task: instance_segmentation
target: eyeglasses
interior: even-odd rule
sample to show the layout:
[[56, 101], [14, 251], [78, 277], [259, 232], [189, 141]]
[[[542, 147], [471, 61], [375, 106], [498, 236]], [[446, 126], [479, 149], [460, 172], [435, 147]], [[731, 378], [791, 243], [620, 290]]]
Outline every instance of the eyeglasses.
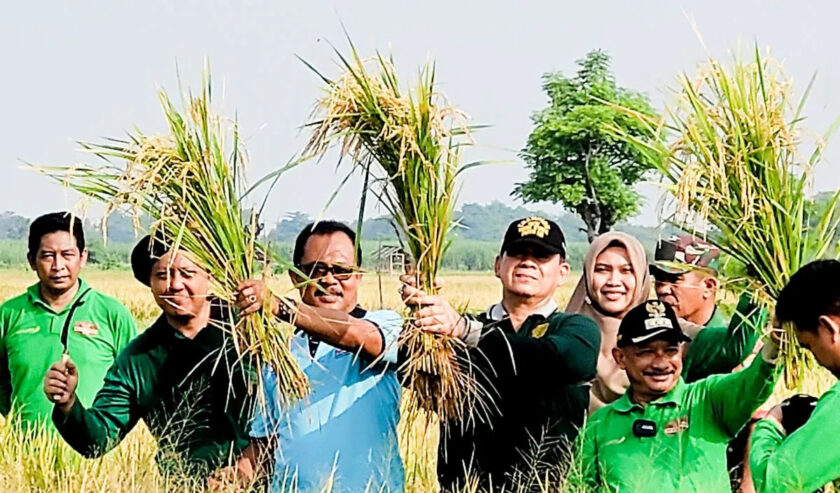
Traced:
[[328, 274], [332, 274], [334, 278], [340, 281], [348, 281], [354, 274], [358, 272], [357, 268], [333, 264], [328, 264], [320, 262], [311, 262], [313, 263], [304, 264], [299, 267], [302, 272], [311, 278], [316, 279], [325, 278]]

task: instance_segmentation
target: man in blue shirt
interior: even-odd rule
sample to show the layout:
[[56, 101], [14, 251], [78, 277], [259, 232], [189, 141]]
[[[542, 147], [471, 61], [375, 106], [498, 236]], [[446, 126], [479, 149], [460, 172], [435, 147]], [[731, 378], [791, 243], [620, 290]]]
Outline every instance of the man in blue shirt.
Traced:
[[[278, 394], [276, 377], [271, 371], [265, 371], [266, 406], [257, 410], [251, 429], [252, 443], [238, 462], [238, 473], [251, 478], [266, 470], [260, 458], [275, 447], [272, 491], [286, 491], [295, 485], [300, 492], [319, 491], [329, 482], [333, 492], [381, 491], [396, 492], [404, 490], [404, 473], [397, 442], [400, 389], [397, 373], [397, 339], [402, 326], [402, 316], [390, 310], [367, 311], [356, 304], [361, 278], [358, 262], [362, 255], [355, 246], [355, 233], [347, 225], [332, 221], [322, 221], [306, 227], [297, 238], [293, 259], [295, 266], [313, 281], [306, 282], [292, 272], [292, 280], [299, 288], [302, 302], [295, 307], [293, 322], [300, 331], [291, 339], [291, 351], [310, 381], [311, 395], [285, 408]], [[239, 286], [239, 307], [246, 313], [261, 309], [264, 286], [258, 281], [247, 281]], [[275, 299], [272, 309], [281, 319], [289, 316], [288, 300]]]

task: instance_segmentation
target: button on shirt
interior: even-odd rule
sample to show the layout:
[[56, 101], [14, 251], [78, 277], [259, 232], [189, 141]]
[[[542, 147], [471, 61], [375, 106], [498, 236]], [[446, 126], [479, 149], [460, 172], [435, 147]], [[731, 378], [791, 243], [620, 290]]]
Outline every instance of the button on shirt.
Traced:
[[5, 302], [0, 308], [0, 412], [7, 414], [13, 404], [17, 407], [21, 419], [25, 422], [48, 421], [53, 406], [43, 391], [44, 377], [50, 366], [60, 360], [63, 349], [61, 338], [62, 330], [74, 304], [79, 303], [68, 326], [67, 340], [69, 355], [84, 376], [79, 382], [76, 395], [83, 404], [90, 404], [102, 384], [105, 375], [119, 353], [136, 334], [136, 327], [130, 312], [117, 300], [94, 290], [89, 290], [86, 282], [80, 279], [77, 294], [69, 304], [58, 312], [41, 299], [39, 283], [29, 287], [26, 292]]
[[397, 339], [402, 327], [402, 317], [395, 312], [386, 310], [365, 312], [357, 308], [351, 315], [369, 321], [380, 329], [385, 345], [384, 353], [376, 360], [311, 340], [306, 334], [299, 333], [291, 341], [292, 354], [308, 378], [311, 386], [311, 394], [288, 409], [283, 409], [278, 395], [276, 375], [267, 368], [264, 372], [266, 403], [264, 410], [258, 405], [250, 435], [255, 438], [278, 437], [272, 490], [285, 492], [294, 481], [301, 492], [319, 491], [329, 479], [333, 481], [332, 492], [362, 492], [371, 484], [370, 491], [401, 492], [404, 487], [404, 473], [397, 442], [400, 390], [397, 374]]
[[[606, 487], [606, 491], [669, 493], [694, 491], [726, 493], [730, 491], [726, 462], [726, 447], [735, 434], [747, 423], [751, 415], [772, 393], [777, 373], [774, 366], [757, 357], [749, 367], [734, 374], [713, 376], [688, 385], [681, 380], [668, 394], [644, 406], [632, 402], [629, 392], [613, 403], [598, 410], [589, 419], [581, 435], [582, 449], [579, 453], [585, 483], [592, 488]], [[656, 424], [652, 436], [639, 436], [632, 430], [640, 419]]]

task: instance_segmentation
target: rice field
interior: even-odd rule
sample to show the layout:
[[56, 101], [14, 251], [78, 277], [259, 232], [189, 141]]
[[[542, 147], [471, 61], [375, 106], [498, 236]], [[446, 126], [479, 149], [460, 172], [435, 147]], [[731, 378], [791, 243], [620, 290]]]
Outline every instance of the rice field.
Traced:
[[[10, 422], [4, 422], [0, 427], [0, 492], [38, 492], [117, 491], [136, 492], [161, 491], [203, 491], [204, 485], [185, 483], [179, 478], [162, 477], [154, 461], [156, 447], [150, 434], [141, 424], [112, 452], [100, 459], [89, 460], [81, 458], [58, 437], [46, 432], [26, 434]], [[147, 287], [134, 280], [130, 271], [87, 269], [82, 273], [91, 286], [117, 298], [128, 307], [135, 316], [140, 327], [145, 327], [160, 314]], [[455, 306], [466, 306], [473, 310], [481, 310], [500, 298], [500, 285], [491, 273], [446, 273], [443, 292]], [[427, 446], [402, 451], [407, 471], [414, 472], [409, 479], [409, 491], [423, 493], [437, 490], [434, 472], [428, 465], [434, 464], [437, 436], [424, 436], [422, 427], [403, 422], [416, 437], [411, 442]], [[364, 307], [402, 309], [398, 292], [399, 282], [395, 276], [381, 276], [371, 273], [366, 275], [360, 294], [360, 302]], [[35, 281], [34, 273], [21, 269], [0, 270], [0, 301], [20, 293]], [[834, 379], [823, 373], [815, 373], [803, 383], [801, 390], [818, 395], [832, 384]], [[556, 293], [555, 299], [563, 307], [580, 275], [574, 274]], [[283, 275], [273, 287], [277, 293], [289, 293], [292, 285]], [[771, 400], [773, 404], [793, 392], [781, 388]], [[557, 485], [540, 486], [540, 491], [562, 491]]]

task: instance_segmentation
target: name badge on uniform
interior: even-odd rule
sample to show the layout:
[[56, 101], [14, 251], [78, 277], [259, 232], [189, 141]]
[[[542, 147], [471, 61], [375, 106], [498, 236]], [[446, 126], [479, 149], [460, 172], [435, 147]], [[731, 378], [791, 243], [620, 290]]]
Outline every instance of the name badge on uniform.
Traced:
[[549, 326], [549, 323], [544, 323], [536, 326], [531, 332], [531, 337], [536, 338], [540, 338], [545, 335]]
[[685, 415], [672, 421], [667, 424], [664, 429], [664, 433], [667, 435], [675, 435], [683, 431], [688, 429], [689, 425], [688, 419]]
[[74, 331], [82, 335], [90, 337], [98, 335], [98, 328], [93, 322], [89, 321], [81, 321], [74, 324]]

